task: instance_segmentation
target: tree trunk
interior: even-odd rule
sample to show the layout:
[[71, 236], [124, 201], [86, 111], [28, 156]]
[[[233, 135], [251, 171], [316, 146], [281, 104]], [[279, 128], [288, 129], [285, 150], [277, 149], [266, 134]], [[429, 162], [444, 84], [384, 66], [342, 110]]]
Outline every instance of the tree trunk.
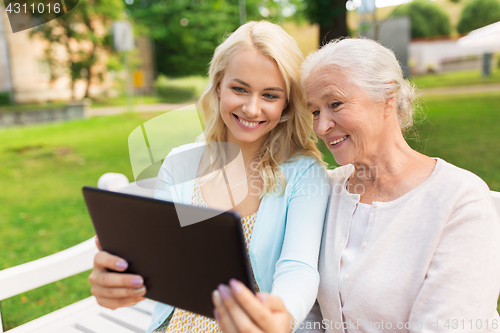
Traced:
[[87, 69], [87, 85], [85, 93], [84, 98], [88, 98], [89, 96], [89, 91], [91, 83], [92, 75], [93, 75], [92, 68], [93, 67], [92, 65], [94, 61], [96, 47], [94, 43], [93, 45], [91, 54], [89, 58], [89, 65]]
[[330, 1], [329, 10], [331, 19], [329, 20], [328, 25], [320, 25], [319, 45], [321, 46], [329, 42], [330, 40], [342, 37], [350, 36], [348, 34], [346, 19], [347, 15], [345, 0], [336, 1]]

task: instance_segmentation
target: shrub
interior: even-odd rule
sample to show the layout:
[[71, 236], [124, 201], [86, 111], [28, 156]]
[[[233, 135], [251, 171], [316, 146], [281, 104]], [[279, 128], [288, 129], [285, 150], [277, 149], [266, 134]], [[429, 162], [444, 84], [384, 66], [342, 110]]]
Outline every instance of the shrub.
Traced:
[[0, 92], [0, 106], [9, 105], [11, 104], [10, 98], [10, 94], [7, 92]]
[[169, 80], [166, 76], [160, 75], [155, 83], [155, 87], [157, 95], [166, 103], [178, 103], [187, 102], [195, 98], [196, 92], [196, 88], [193, 86], [176, 84], [175, 80]]
[[460, 19], [457, 27], [457, 31], [462, 34], [467, 33], [471, 31], [496, 22], [500, 20], [500, 3], [496, 0], [470, 0], [464, 7], [462, 11]]
[[397, 16], [409, 16], [411, 20], [411, 37], [414, 38], [439, 36], [451, 34], [451, 27], [449, 18], [446, 12], [442, 10], [439, 6], [432, 2], [425, 0], [415, 0], [411, 2], [400, 6], [393, 11], [392, 15]]

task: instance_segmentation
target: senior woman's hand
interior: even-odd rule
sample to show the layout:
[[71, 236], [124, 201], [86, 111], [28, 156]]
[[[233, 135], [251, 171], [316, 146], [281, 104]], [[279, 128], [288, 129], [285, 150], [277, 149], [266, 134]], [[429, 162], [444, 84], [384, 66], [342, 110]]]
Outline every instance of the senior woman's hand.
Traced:
[[229, 287], [221, 284], [213, 294], [212, 297], [215, 308], [214, 313], [222, 332], [226, 333], [251, 332], [288, 333], [292, 330], [293, 318], [286, 309], [279, 297], [263, 293], [258, 293], [256, 297], [250, 290], [239, 281], [232, 279]]
[[124, 259], [101, 250], [99, 242], [96, 236], [96, 244], [99, 250], [94, 259], [94, 267], [89, 277], [89, 280], [92, 286], [91, 291], [100, 305], [108, 308], [115, 309], [121, 307], [130, 306], [144, 299], [142, 296], [146, 293], [146, 289], [143, 284], [143, 278], [137, 275], [112, 272], [107, 270], [123, 272], [127, 269], [128, 264]]

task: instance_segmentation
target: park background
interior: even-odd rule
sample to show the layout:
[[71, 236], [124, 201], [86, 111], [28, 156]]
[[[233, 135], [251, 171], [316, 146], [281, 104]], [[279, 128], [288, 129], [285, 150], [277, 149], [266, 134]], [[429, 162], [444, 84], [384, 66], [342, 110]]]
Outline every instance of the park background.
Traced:
[[[81, 186], [95, 186], [99, 177], [106, 172], [123, 173], [133, 182], [127, 142], [128, 136], [137, 126], [165, 112], [196, 101], [206, 85], [208, 64], [215, 48], [225, 36], [247, 20], [268, 20], [281, 25], [296, 39], [305, 55], [316, 49], [324, 41], [341, 36], [357, 36], [370, 28], [371, 23], [407, 14], [411, 19], [411, 45], [454, 42], [472, 30], [500, 21], [500, 0], [417, 0], [400, 5], [380, 3], [374, 14], [362, 13], [362, 2], [338, 0], [247, 0], [242, 14], [241, 1], [221, 0], [81, 0], [74, 10], [55, 21], [14, 34], [2, 30], [10, 62], [0, 62], [9, 66], [10, 80], [0, 94], [0, 114], [20, 115], [24, 112], [42, 112], [70, 105], [83, 105], [83, 119], [25, 125], [14, 123], [0, 128], [0, 270], [56, 253], [92, 237], [93, 230], [81, 193]], [[409, 59], [410, 79], [419, 89], [420, 114], [408, 140], [411, 146], [429, 156], [437, 157], [478, 174], [493, 190], [500, 191], [500, 154], [497, 146], [500, 141], [500, 42], [492, 52], [490, 76], [481, 73], [482, 51], [445, 59], [440, 63], [424, 64], [425, 71], [417, 71], [414, 59]], [[88, 271], [3, 301], [0, 306], [6, 330], [89, 296]], [[128, 21], [133, 25], [136, 47], [129, 51], [115, 51], [112, 41], [112, 23], [117, 20]], [[335, 164], [327, 149], [319, 143], [327, 161], [333, 168]], [[1, 71], [0, 87], [7, 71]], [[180, 133], [165, 133], [165, 139]], [[7, 21], [3, 7], [4, 27]], [[127, 96], [132, 90], [135, 96]]]

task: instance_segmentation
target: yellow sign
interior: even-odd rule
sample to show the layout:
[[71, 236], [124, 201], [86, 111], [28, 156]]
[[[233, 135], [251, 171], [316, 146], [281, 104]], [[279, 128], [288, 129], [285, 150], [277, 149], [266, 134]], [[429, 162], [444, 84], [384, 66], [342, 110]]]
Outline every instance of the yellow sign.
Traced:
[[135, 88], [143, 88], [145, 84], [144, 81], [144, 71], [142, 70], [135, 70], [133, 73], [133, 84]]

